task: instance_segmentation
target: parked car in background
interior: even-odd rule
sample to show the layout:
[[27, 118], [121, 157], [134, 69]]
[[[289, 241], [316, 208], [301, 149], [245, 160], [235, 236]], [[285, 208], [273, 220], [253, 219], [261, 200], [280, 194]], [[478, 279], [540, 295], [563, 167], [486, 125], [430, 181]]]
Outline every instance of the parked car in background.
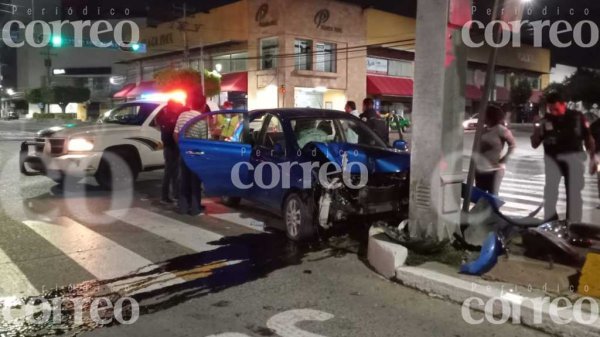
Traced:
[[15, 112], [9, 112], [4, 118], [4, 120], [17, 120], [19, 119], [19, 115]]
[[[198, 117], [187, 123], [180, 135], [180, 151], [186, 163], [202, 180], [205, 195], [221, 197], [227, 205], [234, 206], [244, 199], [260, 204], [284, 217], [284, 229], [291, 240], [300, 241], [313, 237], [320, 228], [325, 229], [344, 224], [386, 221], [397, 224], [408, 216], [410, 155], [406, 150], [406, 143], [397, 140], [393, 148], [388, 146], [360, 119], [342, 112], [316, 109], [271, 109], [248, 113], [241, 111], [219, 111]], [[241, 114], [240, 123], [232, 139], [210, 139], [210, 119], [219, 114], [233, 114]]]

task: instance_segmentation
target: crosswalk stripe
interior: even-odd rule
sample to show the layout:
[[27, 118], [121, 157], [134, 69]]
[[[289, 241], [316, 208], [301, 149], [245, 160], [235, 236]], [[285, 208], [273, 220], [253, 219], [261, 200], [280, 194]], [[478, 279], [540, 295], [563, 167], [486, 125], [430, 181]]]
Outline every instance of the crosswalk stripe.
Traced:
[[69, 218], [64, 217], [57, 219], [59, 224], [50, 223], [39, 221], [24, 221], [23, 223], [45, 239], [97, 278], [102, 280], [114, 278], [129, 274], [145, 266], [152, 264], [152, 262], [132, 251], [97, 233], [83, 225]]
[[208, 243], [222, 239], [222, 236], [210, 231], [184, 223], [180, 221], [140, 208], [133, 208], [125, 210], [114, 210], [106, 212], [107, 215], [161, 237], [165, 238], [182, 246], [193, 250], [197, 252], [208, 251], [218, 247]]
[[215, 218], [233, 223], [237, 225], [241, 226], [260, 232], [266, 232], [264, 228], [264, 222], [259, 220], [248, 217], [242, 217], [240, 213], [223, 213], [221, 214], [211, 214], [210, 216]]
[[2, 297], [9, 296], [16, 296], [17, 294], [23, 297], [36, 295], [38, 292], [28, 279], [6, 254], [1, 248], [0, 251], [0, 302], [3, 301]]

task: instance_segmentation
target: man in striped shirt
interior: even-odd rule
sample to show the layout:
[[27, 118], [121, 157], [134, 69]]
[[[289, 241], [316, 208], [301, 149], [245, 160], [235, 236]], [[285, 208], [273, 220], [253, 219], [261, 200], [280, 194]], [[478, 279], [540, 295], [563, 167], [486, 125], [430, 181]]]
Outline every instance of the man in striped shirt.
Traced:
[[[179, 190], [180, 194], [178, 201], [178, 209], [181, 214], [188, 214], [194, 216], [203, 214], [205, 208], [201, 204], [201, 182], [197, 176], [188, 168], [182, 156], [180, 158], [180, 186]], [[173, 135], [177, 144], [179, 141], [179, 134], [186, 123], [196, 117], [201, 116], [201, 113], [193, 109], [194, 108], [204, 111], [205, 107], [205, 98], [201, 96], [196, 99], [197, 102], [189, 102], [188, 106], [192, 106], [192, 110], [187, 111], [180, 114], [177, 120]], [[194, 133], [194, 138], [208, 138], [208, 127], [205, 120], [197, 123], [188, 130], [186, 134]]]

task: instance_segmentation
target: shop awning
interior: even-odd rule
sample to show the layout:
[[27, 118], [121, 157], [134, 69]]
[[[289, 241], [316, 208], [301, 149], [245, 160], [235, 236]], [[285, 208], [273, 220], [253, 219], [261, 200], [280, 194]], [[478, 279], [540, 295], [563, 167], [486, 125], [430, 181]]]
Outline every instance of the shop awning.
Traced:
[[412, 79], [396, 77], [368, 75], [367, 78], [367, 94], [372, 95], [392, 96], [413, 97], [413, 81]]
[[139, 97], [144, 94], [157, 92], [156, 85], [154, 81], [143, 81], [145, 82], [141, 82], [126, 94], [128, 98], [132, 98]]
[[122, 99], [129, 97], [126, 95], [137, 86], [135, 85], [137, 84], [131, 83], [124, 85], [121, 89], [114, 94], [113, 93], [113, 98]]
[[473, 100], [477, 100], [481, 99], [482, 95], [482, 90], [479, 88], [473, 85], [467, 85], [465, 93], [465, 97], [468, 99]]
[[223, 74], [221, 80], [221, 92], [248, 92], [248, 72], [238, 72], [234, 73]]

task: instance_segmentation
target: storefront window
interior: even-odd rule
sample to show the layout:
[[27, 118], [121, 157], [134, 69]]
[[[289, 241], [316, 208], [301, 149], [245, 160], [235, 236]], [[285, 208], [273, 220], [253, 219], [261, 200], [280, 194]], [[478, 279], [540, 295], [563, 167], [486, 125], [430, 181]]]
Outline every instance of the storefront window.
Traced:
[[540, 88], [540, 81], [539, 77], [529, 77], [528, 79], [531, 84], [532, 89], [537, 90], [541, 89]]
[[248, 56], [247, 52], [243, 52], [245, 53], [241, 53], [231, 54], [231, 71], [233, 72], [246, 71], [247, 69], [247, 60]]
[[229, 73], [231, 70], [230, 59], [230, 55], [229, 54], [227, 55], [214, 56], [213, 59], [213, 65], [216, 69], [217, 65], [220, 65], [220, 72], [223, 73]]
[[367, 71], [370, 73], [386, 74], [387, 76], [388, 70], [388, 60], [384, 59], [368, 57], [367, 60]]
[[277, 60], [279, 49], [278, 44], [278, 40], [275, 36], [275, 38], [266, 38], [260, 40], [260, 69], [265, 70], [269, 69], [273, 69], [277, 67]]
[[474, 70], [472, 69], [467, 69], [466, 76], [466, 84], [469, 85], [474, 85]]
[[309, 40], [295, 40], [295, 70], [312, 70], [312, 42]]
[[501, 73], [496, 73], [495, 76], [496, 77], [495, 82], [496, 87], [505, 87], [505, 74]]
[[407, 77], [412, 78], [414, 75], [414, 70], [413, 63], [409, 61], [395, 60], [389, 60], [389, 68], [388, 75], [393, 76], [403, 77]]
[[336, 57], [336, 44], [330, 43], [316, 43], [316, 59], [315, 70], [325, 72], [330, 72], [334, 73], [337, 72]]

